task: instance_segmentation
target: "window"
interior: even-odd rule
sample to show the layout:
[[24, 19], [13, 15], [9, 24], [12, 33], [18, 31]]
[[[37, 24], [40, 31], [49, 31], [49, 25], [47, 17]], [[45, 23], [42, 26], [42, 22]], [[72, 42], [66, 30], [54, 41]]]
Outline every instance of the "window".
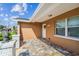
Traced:
[[79, 16], [75, 16], [77, 17], [73, 17], [69, 18], [68, 23], [68, 36], [77, 37], [79, 38]]
[[69, 37], [74, 37], [79, 38], [79, 16], [73, 16], [75, 17], [71, 17], [67, 19], [63, 20], [58, 20], [56, 23], [56, 33], [57, 35], [61, 35]]
[[58, 20], [56, 23], [56, 34], [61, 35], [65, 35], [65, 20]]

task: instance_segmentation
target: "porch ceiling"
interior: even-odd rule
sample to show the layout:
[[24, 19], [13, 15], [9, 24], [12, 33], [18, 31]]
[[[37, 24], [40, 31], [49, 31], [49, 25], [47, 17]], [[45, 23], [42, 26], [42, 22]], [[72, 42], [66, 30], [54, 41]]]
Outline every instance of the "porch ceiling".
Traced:
[[30, 22], [42, 22], [54, 17], [64, 13], [71, 10], [76, 8], [79, 7], [79, 3], [43, 3], [41, 4], [40, 4], [33, 15], [30, 20], [32, 21]]

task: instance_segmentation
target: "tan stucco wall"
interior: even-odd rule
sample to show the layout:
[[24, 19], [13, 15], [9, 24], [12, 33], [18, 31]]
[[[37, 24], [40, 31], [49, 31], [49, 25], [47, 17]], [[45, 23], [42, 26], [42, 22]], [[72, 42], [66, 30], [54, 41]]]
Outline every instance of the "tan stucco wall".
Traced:
[[21, 39], [23, 39], [23, 41], [26, 40], [30, 39], [34, 39], [41, 38], [41, 24], [39, 23], [31, 23], [23, 22], [19, 22], [20, 26]]
[[69, 51], [71, 51], [79, 54], [79, 41], [77, 41], [66, 39], [59, 37], [54, 36], [55, 34], [55, 24], [56, 20], [67, 18], [72, 16], [79, 15], [79, 8], [77, 8], [75, 9], [70, 11], [58, 16], [51, 19], [42, 23], [42, 24], [46, 24], [47, 25], [46, 28], [46, 35], [47, 39], [50, 38], [50, 42], [54, 43], [68, 50]]

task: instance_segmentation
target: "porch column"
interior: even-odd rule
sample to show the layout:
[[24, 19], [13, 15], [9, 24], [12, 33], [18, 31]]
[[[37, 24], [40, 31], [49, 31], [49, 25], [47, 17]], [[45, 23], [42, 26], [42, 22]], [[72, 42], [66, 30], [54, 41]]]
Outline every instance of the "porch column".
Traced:
[[17, 34], [20, 35], [20, 26], [18, 22], [17, 27]]

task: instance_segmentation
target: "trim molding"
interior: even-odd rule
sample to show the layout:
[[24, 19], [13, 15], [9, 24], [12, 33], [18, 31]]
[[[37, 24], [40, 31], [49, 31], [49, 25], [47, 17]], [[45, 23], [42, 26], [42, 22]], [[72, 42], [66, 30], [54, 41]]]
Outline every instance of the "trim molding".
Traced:
[[68, 40], [69, 39], [70, 40], [79, 41], [79, 39], [74, 37], [68, 37], [60, 35], [55, 35], [53, 36], [63, 38]]
[[44, 3], [40, 3], [35, 11], [30, 19], [31, 23], [33, 20], [33, 19], [38, 12], [42, 7], [43, 5], [44, 7]]

